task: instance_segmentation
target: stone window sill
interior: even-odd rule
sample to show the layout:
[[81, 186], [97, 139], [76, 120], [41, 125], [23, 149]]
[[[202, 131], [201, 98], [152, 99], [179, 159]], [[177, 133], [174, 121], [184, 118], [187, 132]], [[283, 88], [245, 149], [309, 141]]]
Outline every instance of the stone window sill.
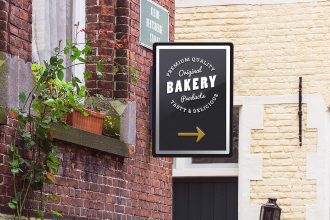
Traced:
[[129, 149], [128, 145], [121, 141], [120, 140], [105, 136], [92, 133], [78, 129], [70, 127], [64, 127], [63, 125], [57, 124], [52, 127], [54, 138], [55, 139], [71, 143], [90, 148], [120, 156], [125, 157], [129, 157]]
[[[52, 127], [54, 139], [71, 143], [90, 148], [109, 153], [123, 157], [129, 157], [129, 144], [134, 144], [120, 140], [116, 139], [107, 136], [99, 135], [74, 128], [68, 126], [66, 127], [60, 124], [57, 124]], [[0, 124], [7, 124], [7, 112], [6, 108], [0, 106]], [[128, 124], [130, 123], [125, 123]]]

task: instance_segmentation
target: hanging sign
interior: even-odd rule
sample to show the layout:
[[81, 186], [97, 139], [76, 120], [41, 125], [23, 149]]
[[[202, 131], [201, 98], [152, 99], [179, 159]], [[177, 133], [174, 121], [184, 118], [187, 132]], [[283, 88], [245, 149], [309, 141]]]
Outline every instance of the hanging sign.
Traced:
[[154, 46], [154, 66], [153, 89], [153, 156], [196, 156], [215, 155], [230, 156], [231, 152], [233, 89], [233, 45], [230, 43], [156, 43]]
[[163, 7], [159, 5], [151, 0], [140, 0], [140, 43], [145, 47], [152, 49], [153, 43], [158, 42], [169, 42], [169, 12]]

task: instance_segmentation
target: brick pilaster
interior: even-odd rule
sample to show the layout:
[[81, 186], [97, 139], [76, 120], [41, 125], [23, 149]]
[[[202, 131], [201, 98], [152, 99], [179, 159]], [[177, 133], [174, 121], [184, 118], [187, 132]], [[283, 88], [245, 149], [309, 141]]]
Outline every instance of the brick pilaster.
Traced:
[[32, 4], [31, 0], [0, 0], [0, 51], [6, 52], [11, 54], [17, 56], [26, 61], [32, 61]]

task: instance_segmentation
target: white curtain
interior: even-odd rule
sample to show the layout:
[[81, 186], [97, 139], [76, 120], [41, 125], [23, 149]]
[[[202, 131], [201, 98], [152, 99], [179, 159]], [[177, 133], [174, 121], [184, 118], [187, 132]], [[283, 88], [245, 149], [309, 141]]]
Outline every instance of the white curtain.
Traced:
[[[32, 53], [33, 61], [38, 63], [49, 59], [54, 49], [59, 46], [59, 42], [62, 41], [61, 45], [62, 49], [65, 46], [67, 38], [73, 39], [74, 24], [80, 23], [79, 29], [85, 29], [85, 0], [33, 0], [33, 5], [32, 40]], [[85, 68], [84, 65], [77, 65], [72, 70], [83, 82], [83, 73]], [[77, 41], [80, 43], [85, 43], [85, 37], [83, 33], [79, 33]], [[67, 80], [71, 79], [71, 72], [67, 71], [65, 79]], [[66, 62], [67, 65], [72, 65], [67, 57]]]
[[54, 48], [58, 46], [60, 41], [62, 41], [62, 46], [65, 45], [66, 38], [72, 38], [72, 22], [73, 24], [72, 5], [73, 5], [72, 0], [33, 0], [33, 21], [32, 25], [33, 45], [33, 59], [36, 63], [45, 59], [49, 59]]

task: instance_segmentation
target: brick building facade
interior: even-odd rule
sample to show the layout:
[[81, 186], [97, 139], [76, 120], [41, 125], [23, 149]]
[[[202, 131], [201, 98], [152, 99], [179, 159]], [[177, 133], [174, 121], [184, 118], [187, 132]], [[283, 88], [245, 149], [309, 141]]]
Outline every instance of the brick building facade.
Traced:
[[[168, 220], [172, 218], [172, 160], [167, 158], [152, 158], [151, 149], [149, 101], [150, 96], [149, 85], [150, 70], [152, 63], [152, 51], [139, 45], [139, 0], [86, 0], [86, 33], [91, 32], [97, 36], [97, 41], [92, 46], [95, 52], [96, 57], [108, 60], [104, 65], [105, 77], [101, 80], [96, 77], [96, 65], [86, 65], [87, 69], [94, 71], [93, 79], [86, 81], [86, 86], [92, 91], [98, 92], [110, 98], [120, 98], [136, 103], [136, 144], [129, 145], [129, 157], [126, 158], [62, 141], [58, 141], [61, 158], [60, 174], [56, 178], [56, 185], [46, 186], [45, 191], [52, 192], [60, 197], [59, 202], [50, 204], [50, 209], [58, 210], [63, 214], [65, 219], [162, 219]], [[32, 8], [34, 1], [28, 0], [0, 0], [0, 49], [1, 53], [0, 66], [1, 87], [0, 92], [0, 105], [7, 108], [5, 116], [0, 119], [0, 213], [11, 216], [12, 211], [6, 206], [12, 196], [10, 167], [8, 163], [8, 151], [11, 140], [15, 120], [7, 109], [17, 107], [19, 91], [27, 91], [29, 87], [30, 66], [32, 59], [32, 37], [33, 33]], [[132, 84], [128, 73], [113, 75], [113, 59], [124, 65], [134, 66], [140, 73], [138, 83]], [[174, 1], [156, 1], [170, 12], [170, 41], [174, 39]], [[124, 35], [129, 40], [120, 48], [114, 48], [110, 42], [114, 39], [122, 39]], [[36, 203], [32, 197], [27, 211], [34, 210]], [[99, 35], [102, 30], [107, 30], [106, 36]]]

